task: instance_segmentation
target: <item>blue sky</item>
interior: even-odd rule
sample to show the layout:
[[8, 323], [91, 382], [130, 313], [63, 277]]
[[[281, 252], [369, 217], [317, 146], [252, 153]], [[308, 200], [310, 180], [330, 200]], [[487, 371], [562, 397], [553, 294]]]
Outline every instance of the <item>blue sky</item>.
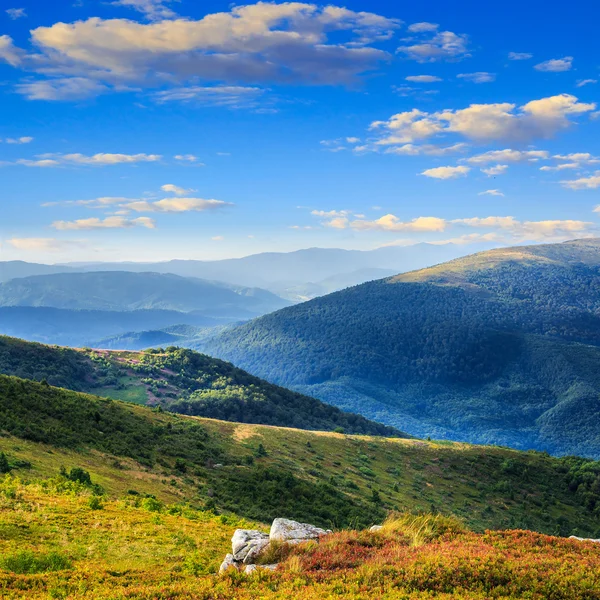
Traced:
[[254, 3], [140, 0], [40, 2], [13, 0], [0, 13], [0, 94], [1, 258], [33, 261], [207, 259], [317, 246], [365, 249], [426, 241], [470, 245], [485, 242], [497, 245], [561, 240], [598, 235], [600, 175], [600, 56], [594, 51], [600, 7], [593, 1], [571, 1], [568, 10], [550, 11], [546, 2], [510, 0], [492, 8], [479, 1], [404, 3], [373, 1], [324, 5], [304, 3]]

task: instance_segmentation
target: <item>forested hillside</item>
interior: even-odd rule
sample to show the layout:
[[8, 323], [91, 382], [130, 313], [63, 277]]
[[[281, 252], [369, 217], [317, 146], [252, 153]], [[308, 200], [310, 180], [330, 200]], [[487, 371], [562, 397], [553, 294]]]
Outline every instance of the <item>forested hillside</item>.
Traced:
[[318, 430], [338, 430], [354, 433], [381, 435], [403, 435], [395, 429], [340, 410], [315, 399], [263, 381], [227, 363], [190, 350], [173, 347], [142, 352], [113, 352], [52, 347], [0, 336], [0, 373], [47, 383], [72, 390], [93, 392], [98, 395], [149, 405], [180, 413], [248, 423], [258, 423]]
[[225, 332], [206, 348], [208, 352], [229, 360], [266, 379], [303, 390], [329, 402], [397, 426], [409, 433], [541, 449], [561, 454], [578, 453], [600, 457], [600, 380], [598, 376], [600, 333], [600, 241], [584, 240], [562, 244], [495, 250], [460, 259], [436, 267], [362, 285], [277, 312]]

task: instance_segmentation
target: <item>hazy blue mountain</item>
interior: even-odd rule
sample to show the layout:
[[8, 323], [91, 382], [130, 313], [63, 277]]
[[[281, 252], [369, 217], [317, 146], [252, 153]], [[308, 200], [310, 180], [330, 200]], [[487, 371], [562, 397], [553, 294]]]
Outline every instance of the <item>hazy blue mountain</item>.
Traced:
[[[321, 248], [310, 248], [287, 253], [262, 253], [241, 258], [214, 261], [178, 260], [155, 263], [99, 263], [95, 264], [73, 263], [68, 266], [81, 271], [147, 271], [176, 274], [186, 277], [195, 277], [254, 287], [258, 286], [288, 297], [285, 291], [298, 285], [315, 284], [331, 278], [364, 271], [365, 279], [360, 280], [350, 277], [352, 285], [366, 281], [370, 278], [369, 269], [383, 269], [398, 273], [434, 265], [466, 254], [468, 250], [463, 246], [451, 244], [439, 245], [422, 243], [408, 247], [392, 246], [370, 251], [362, 251]], [[490, 243], [476, 247], [470, 246], [470, 251], [490, 248]]]
[[151, 331], [162, 330], [174, 325], [188, 325], [201, 328], [217, 327], [238, 320], [210, 317], [200, 314], [161, 310], [110, 311], [72, 310], [41, 307], [0, 307], [0, 334], [44, 343], [78, 347], [87, 346], [97, 346], [99, 340], [128, 333], [134, 331]]
[[0, 261], [0, 284], [11, 279], [39, 275], [43, 275], [70, 272], [74, 270], [66, 266], [29, 263], [22, 261]]
[[600, 240], [581, 240], [567, 243], [492, 250], [419, 271], [354, 287], [273, 313], [226, 331], [204, 349], [270, 381], [296, 388], [338, 406], [393, 425], [409, 433], [600, 457]]
[[118, 272], [94, 272], [90, 273], [67, 273], [35, 276], [11, 280], [0, 285], [0, 306], [29, 306], [84, 310], [127, 311], [146, 309], [174, 310], [185, 312], [199, 311], [206, 315], [243, 319], [273, 311], [291, 303], [267, 291], [255, 288], [248, 288], [170, 274]]

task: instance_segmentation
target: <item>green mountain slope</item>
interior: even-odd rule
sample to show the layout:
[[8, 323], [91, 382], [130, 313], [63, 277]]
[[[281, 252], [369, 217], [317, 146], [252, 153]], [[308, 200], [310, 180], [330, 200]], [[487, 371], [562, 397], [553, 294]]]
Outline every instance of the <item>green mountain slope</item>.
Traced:
[[270, 292], [256, 288], [250, 288], [169, 274], [147, 273], [117, 272], [67, 273], [34, 276], [11, 280], [0, 284], [0, 306], [21, 306], [50, 307], [64, 309], [115, 311], [130, 311], [146, 309], [172, 310], [186, 312], [198, 311], [211, 316], [245, 318], [265, 313], [291, 304]]
[[250, 423], [259, 423], [319, 430], [332, 430], [340, 428], [350, 433], [381, 435], [403, 435], [390, 427], [370, 421], [361, 416], [345, 413], [320, 401], [263, 381], [225, 362], [185, 349], [171, 348], [141, 352], [118, 352], [83, 350], [53, 347], [0, 336], [0, 373], [41, 381], [72, 390], [93, 392], [98, 395], [161, 407], [179, 413]]
[[548, 533], [592, 535], [600, 534], [600, 463], [576, 458], [556, 459], [540, 453], [524, 453], [507, 449], [401, 439], [354, 436], [215, 421], [156, 412], [149, 408], [69, 391], [14, 377], [0, 376], [0, 450], [6, 453], [12, 473], [26, 480], [57, 476], [60, 466], [84, 468], [109, 494], [154, 495], [159, 501], [187, 503], [200, 508], [214, 508], [266, 522], [283, 514], [325, 526], [365, 526], [381, 520], [389, 509], [456, 513], [478, 531], [488, 528], [522, 527]]
[[394, 425], [410, 433], [546, 450], [561, 454], [576, 453], [600, 457], [600, 381], [597, 374], [600, 361], [600, 241], [582, 240], [567, 243], [497, 250], [481, 253], [428, 269], [362, 285], [277, 312], [229, 330], [204, 348], [211, 354], [225, 358], [266, 379], [304, 391], [339, 406]]

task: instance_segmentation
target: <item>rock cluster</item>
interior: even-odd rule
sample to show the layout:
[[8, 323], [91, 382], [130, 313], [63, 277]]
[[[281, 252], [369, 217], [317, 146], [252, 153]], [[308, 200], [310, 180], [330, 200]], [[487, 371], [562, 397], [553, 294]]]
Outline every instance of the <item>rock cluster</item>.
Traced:
[[583, 538], [576, 536], [572, 535], [569, 539], [574, 539], [574, 540], [591, 542], [596, 543], [600, 543], [600, 539], [587, 538]]
[[262, 565], [257, 565], [256, 560], [261, 553], [267, 549], [272, 541], [295, 544], [319, 539], [331, 532], [308, 524], [281, 518], [277, 518], [273, 522], [269, 534], [254, 530], [237, 529], [232, 538], [232, 554], [227, 554], [218, 572], [223, 572], [231, 568], [239, 570], [244, 568], [245, 573], [251, 573], [260, 568], [274, 570], [278, 564]]

